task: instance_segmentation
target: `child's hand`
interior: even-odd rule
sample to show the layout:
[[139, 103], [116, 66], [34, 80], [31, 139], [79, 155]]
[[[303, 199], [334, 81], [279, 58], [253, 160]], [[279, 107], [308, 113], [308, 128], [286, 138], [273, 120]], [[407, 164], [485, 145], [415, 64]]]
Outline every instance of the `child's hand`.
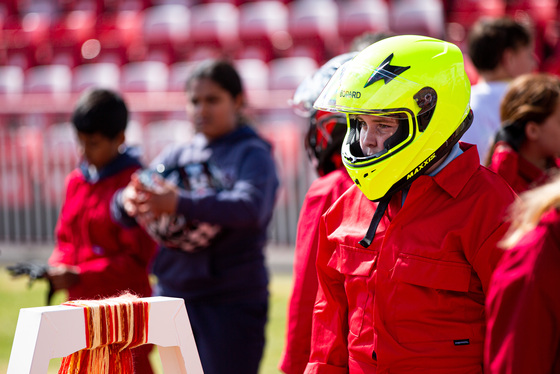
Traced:
[[80, 282], [79, 281], [79, 270], [77, 267], [71, 266], [62, 265], [60, 266], [51, 267], [47, 272], [46, 276], [50, 281], [54, 290], [68, 289]]
[[173, 214], [176, 212], [176, 208], [179, 198], [179, 193], [176, 185], [162, 179], [156, 180], [157, 188], [152, 188], [148, 189], [141, 187], [138, 191], [142, 199], [137, 199], [138, 203], [137, 208], [137, 213], [150, 213], [157, 217], [163, 214]]
[[122, 192], [121, 199], [122, 197], [123, 206], [125, 210], [129, 216], [134, 217], [138, 214], [138, 205], [141, 201], [144, 196], [139, 192], [142, 186], [136, 173], [131, 176], [131, 180]]

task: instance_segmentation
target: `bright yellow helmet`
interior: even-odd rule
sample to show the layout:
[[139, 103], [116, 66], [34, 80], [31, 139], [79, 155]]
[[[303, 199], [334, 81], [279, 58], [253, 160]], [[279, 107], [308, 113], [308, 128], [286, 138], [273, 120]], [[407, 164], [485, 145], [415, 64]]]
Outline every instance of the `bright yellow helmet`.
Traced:
[[[342, 149], [342, 157], [349, 174], [361, 190], [370, 200], [377, 201], [409, 185], [445, 155], [469, 127], [472, 122], [472, 112], [470, 108], [470, 84], [464, 68], [463, 57], [459, 48], [451, 43], [423, 36], [403, 35], [385, 39], [369, 46], [337, 70], [315, 103], [314, 107], [320, 110], [346, 113], [348, 126]], [[366, 114], [396, 117], [400, 119], [397, 132], [384, 142], [385, 150], [369, 156], [364, 155], [360, 147], [358, 122], [352, 116], [357, 114]]]

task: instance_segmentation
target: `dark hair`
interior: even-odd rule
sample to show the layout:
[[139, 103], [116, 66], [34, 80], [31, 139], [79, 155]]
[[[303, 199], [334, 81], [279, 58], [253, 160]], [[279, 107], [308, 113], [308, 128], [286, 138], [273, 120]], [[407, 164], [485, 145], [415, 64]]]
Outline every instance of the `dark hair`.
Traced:
[[229, 92], [233, 98], [234, 98], [243, 93], [243, 87], [241, 79], [237, 71], [230, 62], [223, 60], [205, 60], [195, 67], [187, 80], [185, 87], [188, 92], [193, 81], [203, 79], [209, 79], [216, 83], [225, 90]]
[[116, 92], [106, 89], [100, 89], [98, 88], [85, 91], [80, 98], [72, 115], [71, 121], [78, 132], [89, 134], [99, 133], [110, 139], [114, 139], [118, 134], [126, 129], [128, 121], [128, 109], [122, 97]]
[[560, 94], [560, 78], [554, 75], [545, 73], [532, 73], [520, 76], [512, 81], [501, 102], [500, 111], [500, 116], [502, 123], [502, 127], [496, 135], [493, 145], [488, 155], [486, 162], [487, 166], [490, 163], [492, 154], [497, 142], [503, 141], [509, 144], [517, 152], [525, 140], [525, 127], [528, 122], [533, 122], [541, 124], [554, 113]]
[[468, 43], [469, 56], [477, 70], [482, 71], [490, 71], [495, 69], [499, 64], [505, 51], [508, 49], [516, 50], [521, 47], [528, 46], [532, 41], [533, 37], [529, 28], [523, 24], [516, 21], [508, 17], [502, 17], [498, 18], [483, 18], [474, 25], [469, 34]]

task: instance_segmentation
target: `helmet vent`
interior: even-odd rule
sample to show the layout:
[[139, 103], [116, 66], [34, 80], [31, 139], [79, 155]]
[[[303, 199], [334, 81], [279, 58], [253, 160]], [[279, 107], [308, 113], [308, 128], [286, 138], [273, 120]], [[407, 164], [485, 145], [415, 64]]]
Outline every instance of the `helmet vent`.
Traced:
[[425, 131], [433, 115], [435, 108], [437, 100], [437, 93], [433, 88], [429, 87], [423, 87], [419, 92], [414, 95], [414, 99], [420, 108], [419, 116], [417, 116], [418, 120], [418, 127], [420, 132]]

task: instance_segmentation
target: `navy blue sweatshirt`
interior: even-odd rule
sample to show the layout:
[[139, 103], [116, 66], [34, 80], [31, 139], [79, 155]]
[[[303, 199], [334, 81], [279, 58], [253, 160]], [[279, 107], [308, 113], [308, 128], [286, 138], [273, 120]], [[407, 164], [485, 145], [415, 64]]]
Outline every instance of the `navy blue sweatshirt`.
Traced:
[[[162, 295], [183, 298], [188, 302], [260, 302], [268, 300], [268, 277], [263, 250], [267, 239], [267, 227], [272, 216], [278, 185], [278, 180], [270, 145], [261, 138], [249, 126], [242, 126], [231, 133], [209, 142], [199, 133], [190, 144], [168, 148], [152, 162], [151, 169], [181, 170], [206, 169], [215, 181], [198, 186], [194, 183], [187, 189], [181, 189], [176, 213], [190, 222], [202, 222], [219, 228], [219, 234], [205, 247], [194, 252], [162, 246], [154, 262], [153, 273], [158, 277], [158, 287]], [[128, 217], [117, 214], [116, 218], [125, 224]], [[121, 205], [115, 212], [123, 212]], [[114, 199], [118, 205], [120, 199]]]

